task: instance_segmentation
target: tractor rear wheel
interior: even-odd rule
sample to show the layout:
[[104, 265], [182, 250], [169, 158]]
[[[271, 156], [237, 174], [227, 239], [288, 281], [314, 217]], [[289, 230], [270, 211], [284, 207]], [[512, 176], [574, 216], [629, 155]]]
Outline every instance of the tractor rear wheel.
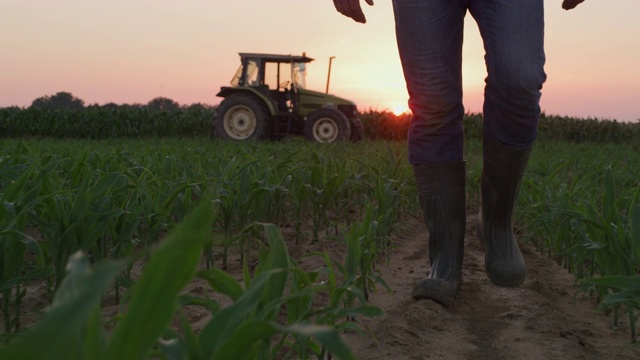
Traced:
[[307, 139], [318, 142], [325, 143], [330, 143], [338, 141], [349, 141], [351, 134], [351, 125], [348, 119], [340, 112], [336, 110], [326, 108], [328, 109], [321, 109], [313, 113], [305, 120], [304, 133]]
[[237, 141], [258, 140], [267, 136], [270, 117], [269, 110], [263, 102], [255, 97], [247, 94], [239, 94], [232, 95], [224, 99], [217, 108], [217, 115], [214, 124], [215, 134], [222, 139]]

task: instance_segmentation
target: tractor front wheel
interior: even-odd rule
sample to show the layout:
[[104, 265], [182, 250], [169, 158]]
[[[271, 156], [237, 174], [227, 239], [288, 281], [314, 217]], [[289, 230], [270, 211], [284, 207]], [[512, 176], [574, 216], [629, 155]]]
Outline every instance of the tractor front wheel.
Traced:
[[348, 119], [340, 112], [336, 110], [326, 108], [328, 109], [321, 109], [313, 113], [305, 120], [304, 133], [307, 139], [318, 142], [325, 143], [330, 143], [338, 141], [349, 141], [351, 134], [351, 125]]
[[269, 110], [263, 102], [253, 96], [246, 94], [235, 94], [224, 99], [217, 108], [217, 115], [214, 123], [214, 127], [216, 135], [223, 139], [236, 141], [257, 140], [267, 136], [268, 132]]

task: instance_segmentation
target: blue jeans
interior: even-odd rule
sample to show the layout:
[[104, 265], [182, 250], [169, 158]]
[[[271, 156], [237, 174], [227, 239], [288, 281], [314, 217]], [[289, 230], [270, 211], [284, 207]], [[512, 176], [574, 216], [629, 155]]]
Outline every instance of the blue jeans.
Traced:
[[398, 48], [409, 95], [409, 106], [413, 114], [408, 134], [409, 152], [409, 163], [416, 165], [463, 160], [463, 137], [462, 122], [464, 111], [462, 100], [462, 50], [464, 17], [468, 10], [477, 22], [484, 45], [487, 73], [483, 111], [483, 136], [489, 136], [510, 147], [523, 148], [530, 146], [535, 141], [540, 111], [540, 91], [546, 78], [544, 70], [544, 17], [543, 0], [393, 0]]

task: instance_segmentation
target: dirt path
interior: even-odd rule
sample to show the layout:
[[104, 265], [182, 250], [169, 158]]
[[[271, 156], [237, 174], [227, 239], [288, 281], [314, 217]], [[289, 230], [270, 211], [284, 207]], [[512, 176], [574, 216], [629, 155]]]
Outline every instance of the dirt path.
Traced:
[[572, 275], [551, 261], [544, 258], [532, 246], [523, 246], [523, 251], [527, 265], [527, 279], [520, 288], [501, 288], [491, 284], [484, 271], [484, 256], [472, 225], [476, 223], [474, 215], [469, 215], [463, 271], [464, 281], [458, 299], [447, 309], [431, 301], [413, 301], [410, 296], [413, 284], [427, 273], [427, 242], [426, 227], [417, 220], [409, 220], [406, 233], [397, 240], [397, 248], [391, 256], [389, 265], [381, 265], [382, 276], [394, 291], [392, 295], [381, 290], [371, 296], [370, 302], [385, 309], [386, 316], [380, 319], [368, 320], [367, 324], [378, 338], [378, 344], [357, 334], [349, 334], [345, 338], [352, 346], [359, 359], [625, 359], [640, 359], [640, 349], [620, 353], [630, 339], [628, 324], [624, 321], [617, 330], [612, 329], [612, 319], [594, 311], [594, 302], [573, 296], [578, 287], [574, 283]]

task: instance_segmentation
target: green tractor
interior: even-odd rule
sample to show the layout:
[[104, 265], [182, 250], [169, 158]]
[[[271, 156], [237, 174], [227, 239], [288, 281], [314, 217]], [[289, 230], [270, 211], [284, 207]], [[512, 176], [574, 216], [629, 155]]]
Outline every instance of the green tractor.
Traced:
[[363, 128], [358, 116], [357, 107], [353, 102], [328, 94], [328, 81], [326, 93], [308, 90], [305, 81], [305, 65], [314, 60], [306, 56], [264, 54], [252, 53], [240, 53], [241, 64], [231, 82], [231, 86], [223, 86], [217, 96], [224, 98], [217, 108], [213, 126], [214, 134], [220, 138], [235, 141], [241, 141], [267, 139], [280, 139], [288, 135], [303, 135], [311, 141], [330, 143], [338, 141], [359, 141], [363, 136]]

